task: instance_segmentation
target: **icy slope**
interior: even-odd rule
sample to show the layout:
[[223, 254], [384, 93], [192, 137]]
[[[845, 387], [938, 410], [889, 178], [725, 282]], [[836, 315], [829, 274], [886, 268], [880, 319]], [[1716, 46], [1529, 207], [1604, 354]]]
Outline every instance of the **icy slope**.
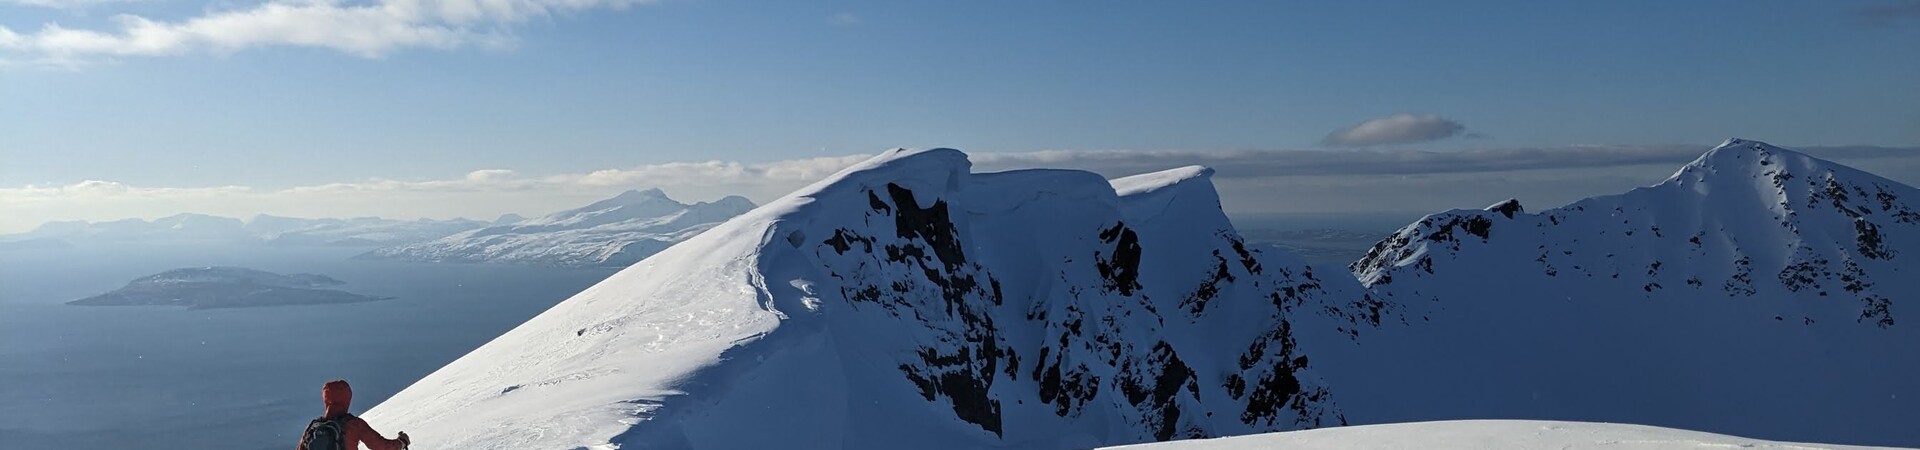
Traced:
[[1245, 247], [1222, 214], [1206, 168], [1192, 167], [1110, 181], [1087, 172], [1042, 170], [973, 174], [964, 153], [893, 150], [739, 217], [631, 266], [417, 382], [365, 415], [384, 429], [407, 430], [421, 449], [588, 448], [1068, 448], [1342, 425], [1341, 396], [1320, 379], [1315, 351], [1338, 346], [1397, 317], [1343, 272], [1319, 274], [1295, 261]]
[[1389, 449], [1474, 450], [1507, 449], [1619, 450], [1752, 449], [1767, 450], [1865, 449], [1879, 447], [1863, 447], [1766, 441], [1739, 437], [1647, 426], [1600, 423], [1500, 420], [1474, 420], [1355, 426], [1305, 431], [1284, 432], [1214, 439], [1115, 447], [1115, 449], [1152, 450], [1320, 449], [1327, 450]]
[[579, 208], [532, 219], [466, 231], [431, 241], [380, 248], [362, 256], [367, 258], [400, 259], [440, 262], [496, 262], [543, 265], [624, 267], [753, 208], [754, 204], [742, 197], [730, 196], [711, 203], [683, 204], [670, 199], [657, 188], [643, 191], [634, 190]]
[[1325, 361], [1356, 424], [1489, 416], [1631, 422], [1787, 440], [1920, 445], [1920, 354], [1913, 351], [1920, 338], [1901, 303], [1920, 294], [1915, 272], [1920, 269], [1920, 192], [1880, 177], [1759, 142], [1735, 139], [1719, 146], [1657, 185], [1529, 214], [1515, 202], [1430, 215], [1383, 241], [1350, 269], [1379, 296], [1406, 309], [1413, 326], [1361, 337], [1359, 350]]

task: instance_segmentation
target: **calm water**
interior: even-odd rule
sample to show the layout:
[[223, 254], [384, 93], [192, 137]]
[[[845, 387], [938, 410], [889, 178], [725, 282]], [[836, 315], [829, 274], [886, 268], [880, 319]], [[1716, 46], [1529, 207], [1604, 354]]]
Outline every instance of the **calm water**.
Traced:
[[[183, 246], [130, 249], [90, 248], [0, 253], [0, 447], [9, 450], [99, 448], [291, 448], [307, 420], [320, 414], [319, 387], [326, 380], [345, 377], [355, 387], [354, 412], [363, 412], [426, 374], [612, 273], [605, 269], [564, 269], [487, 265], [432, 264], [349, 260], [358, 249], [279, 249]], [[239, 266], [283, 273], [320, 273], [348, 282], [340, 290], [398, 299], [362, 304], [195, 310], [170, 307], [77, 307], [62, 303], [115, 289], [134, 278], [174, 268], [211, 265]], [[386, 435], [398, 432], [372, 424]]]

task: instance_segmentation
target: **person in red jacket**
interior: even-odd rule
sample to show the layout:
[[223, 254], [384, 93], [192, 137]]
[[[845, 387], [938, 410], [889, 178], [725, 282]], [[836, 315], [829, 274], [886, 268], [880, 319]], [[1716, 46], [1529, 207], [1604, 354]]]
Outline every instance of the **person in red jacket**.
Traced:
[[[322, 396], [325, 412], [323, 419], [338, 420], [345, 438], [344, 442], [349, 450], [358, 450], [361, 444], [372, 450], [403, 450], [410, 444], [410, 439], [405, 432], [398, 433], [397, 439], [386, 439], [362, 419], [348, 412], [352, 396], [351, 386], [344, 380], [332, 380], [323, 385]], [[296, 450], [328, 450], [326, 449], [307, 449], [308, 435], [314, 427], [310, 426], [308, 431], [304, 432]]]

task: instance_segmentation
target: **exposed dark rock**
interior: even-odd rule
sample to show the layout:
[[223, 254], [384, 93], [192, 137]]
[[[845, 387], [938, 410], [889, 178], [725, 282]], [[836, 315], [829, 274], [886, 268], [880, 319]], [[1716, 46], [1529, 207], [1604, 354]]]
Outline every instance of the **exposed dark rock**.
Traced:
[[1226, 259], [1216, 250], [1212, 253], [1218, 263], [1210, 274], [1204, 279], [1196, 290], [1181, 300], [1179, 306], [1186, 308], [1190, 315], [1197, 317], [1203, 313], [1208, 302], [1214, 299], [1220, 293], [1219, 285], [1223, 282], [1232, 282], [1236, 279], [1229, 269]]
[[1891, 300], [1873, 293], [1862, 297], [1864, 308], [1858, 321], [1874, 323], [1881, 328], [1891, 328], [1894, 324], [1894, 320], [1891, 316], [1890, 310]]
[[1439, 242], [1457, 240], [1453, 235], [1453, 231], [1456, 227], [1483, 240], [1488, 238], [1492, 224], [1491, 220], [1478, 215], [1464, 218], [1454, 216], [1447, 221], [1438, 225], [1436, 230], [1426, 236], [1427, 240]]
[[1227, 236], [1231, 244], [1232, 249], [1236, 252], [1243, 267], [1251, 274], [1259, 275], [1263, 273], [1263, 268], [1260, 263], [1247, 248], [1244, 241], [1238, 238], [1230, 236]]
[[857, 232], [845, 229], [837, 229], [832, 237], [823, 242], [824, 243], [831, 246], [837, 253], [843, 254], [852, 248], [852, 243], [857, 243], [862, 244], [863, 252], [871, 253], [874, 242], [872, 238], [860, 236]]
[[1885, 245], [1878, 226], [1862, 218], [1857, 218], [1853, 221], [1856, 234], [1856, 242], [1859, 253], [1863, 256], [1870, 259], [1891, 259], [1894, 255], [1894, 251]]
[[1486, 210], [1499, 213], [1509, 219], [1513, 218], [1516, 213], [1524, 213], [1524, 209], [1517, 199], [1509, 199], [1488, 207]]
[[932, 206], [924, 209], [919, 208], [911, 191], [890, 182], [887, 187], [895, 208], [896, 230], [901, 239], [921, 239], [933, 250], [940, 261], [952, 267], [965, 263], [966, 259], [962, 251], [957, 234], [951, 221], [945, 200], [936, 201]]
[[[1790, 291], [1797, 292], [1808, 289], [1818, 290], [1820, 286], [1818, 279], [1826, 275], [1824, 268], [1829, 263], [1826, 259], [1816, 256], [1807, 259], [1798, 261], [1789, 264], [1777, 275], [1784, 287]], [[1797, 254], [1812, 254], [1809, 250], [1803, 249]]]
[[869, 202], [869, 207], [876, 212], [884, 212], [890, 215], [893, 211], [892, 206], [881, 200], [872, 190], [867, 191], [867, 195]]
[[1101, 241], [1116, 245], [1111, 254], [1101, 254], [1096, 262], [1096, 268], [1106, 284], [1106, 288], [1125, 296], [1130, 296], [1142, 286], [1138, 282], [1140, 260], [1142, 251], [1136, 233], [1122, 223], [1101, 231], [1099, 237]]
[[[1003, 303], [997, 281], [980, 266], [967, 260], [960, 244], [961, 238], [943, 199], [921, 209], [912, 191], [889, 183], [887, 201], [869, 190], [869, 205], [875, 213], [891, 214], [895, 232], [888, 242], [850, 230], [837, 230], [834, 236], [822, 242], [824, 248], [815, 254], [845, 257], [856, 267], [895, 266], [909, 268], [905, 272], [868, 270], [832, 271], [828, 273], [841, 282], [841, 292], [853, 306], [878, 305], [894, 317], [926, 324], [935, 331], [936, 342], [925, 342], [914, 350], [918, 360], [897, 366], [905, 378], [918, 388], [922, 397], [933, 402], [945, 397], [957, 417], [998, 435], [1003, 429], [1000, 402], [992, 397], [991, 388], [1004, 358], [1011, 367], [1018, 360], [1006, 346], [987, 309]], [[903, 278], [882, 278], [886, 272], [916, 274]], [[883, 252], [873, 252], [877, 245]]]
[[1751, 277], [1751, 262], [1750, 257], [1743, 255], [1734, 261], [1734, 272], [1723, 284], [1723, 290], [1728, 292], [1730, 296], [1735, 295], [1753, 296], [1756, 292]]

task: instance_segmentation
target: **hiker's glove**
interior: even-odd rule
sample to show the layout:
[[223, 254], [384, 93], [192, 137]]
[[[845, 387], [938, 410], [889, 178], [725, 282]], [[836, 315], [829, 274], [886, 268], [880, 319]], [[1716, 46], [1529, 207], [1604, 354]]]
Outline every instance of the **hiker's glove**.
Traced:
[[410, 437], [404, 432], [399, 432], [397, 438], [402, 444], [403, 448], [410, 446]]

